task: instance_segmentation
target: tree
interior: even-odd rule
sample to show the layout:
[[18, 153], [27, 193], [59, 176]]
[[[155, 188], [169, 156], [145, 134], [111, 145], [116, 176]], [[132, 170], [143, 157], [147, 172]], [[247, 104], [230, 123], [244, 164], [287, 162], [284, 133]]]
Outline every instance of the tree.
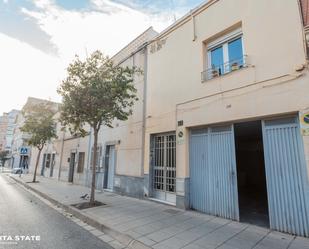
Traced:
[[63, 125], [71, 128], [71, 132], [77, 132], [83, 136], [87, 134], [84, 128], [86, 123], [92, 128], [94, 138], [92, 168], [92, 180], [89, 206], [95, 206], [95, 184], [97, 157], [98, 133], [102, 125], [112, 128], [112, 124], [115, 119], [122, 120], [127, 120], [132, 113], [132, 107], [137, 99], [136, 94], [136, 90], [133, 83], [135, 73], [141, 73], [141, 71], [135, 67], [130, 68], [114, 65], [113, 61], [107, 57], [103, 55], [100, 51], [96, 51], [83, 61], [77, 55], [73, 62], [67, 68], [68, 75], [59, 88], [58, 92], [62, 97], [63, 103], [61, 107], [61, 115], [60, 119]]
[[28, 106], [23, 112], [25, 119], [24, 125], [21, 127], [21, 131], [26, 133], [30, 136], [26, 141], [29, 146], [37, 147], [38, 153], [36, 160], [35, 169], [32, 183], [33, 182], [36, 182], [36, 177], [38, 164], [40, 159], [41, 152], [45, 144], [53, 138], [57, 138], [56, 131], [56, 124], [53, 118], [55, 111], [50, 102], [49, 102]]
[[8, 157], [9, 152], [7, 151], [0, 151], [0, 158], [1, 166], [4, 167], [5, 163], [9, 158]]

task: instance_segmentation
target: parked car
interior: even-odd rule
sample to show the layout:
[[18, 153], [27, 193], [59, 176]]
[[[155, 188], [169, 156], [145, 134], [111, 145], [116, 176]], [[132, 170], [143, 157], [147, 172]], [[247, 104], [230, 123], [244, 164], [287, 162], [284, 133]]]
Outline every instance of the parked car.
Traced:
[[13, 174], [22, 174], [23, 173], [23, 169], [21, 168], [13, 168], [11, 172]]

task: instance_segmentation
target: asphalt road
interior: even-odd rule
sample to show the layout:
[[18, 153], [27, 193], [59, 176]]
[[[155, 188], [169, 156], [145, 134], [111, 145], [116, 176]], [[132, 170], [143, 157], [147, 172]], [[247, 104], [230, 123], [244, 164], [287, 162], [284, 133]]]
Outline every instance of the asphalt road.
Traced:
[[[35, 248], [44, 249], [90, 249], [99, 248], [110, 249], [111, 247], [72, 221], [56, 211], [25, 190], [12, 180], [0, 173], [0, 249], [14, 248], [31, 249]], [[3, 236], [9, 236], [13, 237], [18, 236], [20, 240], [15, 244], [7, 244], [8, 237], [4, 238]], [[32, 237], [20, 237], [22, 236], [40, 236], [40, 241], [28, 241], [36, 238]]]

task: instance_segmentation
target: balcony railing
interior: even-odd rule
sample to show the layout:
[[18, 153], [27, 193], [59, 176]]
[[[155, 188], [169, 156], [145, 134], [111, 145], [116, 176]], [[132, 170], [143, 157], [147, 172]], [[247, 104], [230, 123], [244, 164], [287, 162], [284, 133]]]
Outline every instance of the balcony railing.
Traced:
[[244, 56], [238, 59], [234, 59], [226, 63], [219, 65], [214, 66], [206, 70], [201, 73], [201, 78], [202, 82], [210, 80], [214, 78], [221, 77], [219, 76], [225, 75], [234, 71], [247, 67], [247, 56]]

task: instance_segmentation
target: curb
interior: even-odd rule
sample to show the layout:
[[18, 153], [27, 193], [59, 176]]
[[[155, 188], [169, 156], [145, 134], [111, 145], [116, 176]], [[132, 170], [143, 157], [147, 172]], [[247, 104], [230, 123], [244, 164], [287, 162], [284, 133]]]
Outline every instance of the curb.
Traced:
[[64, 204], [52, 198], [46, 194], [41, 192], [38, 190], [30, 186], [26, 183], [11, 176], [8, 176], [12, 179], [19, 184], [23, 186], [27, 189], [32, 191], [53, 204], [61, 208], [67, 212], [91, 226], [109, 235], [119, 242], [124, 245], [128, 248], [137, 249], [152, 249], [152, 247], [149, 247], [137, 240], [128, 235], [119, 232], [115, 230], [100, 223], [94, 219], [84, 214], [76, 208]]

